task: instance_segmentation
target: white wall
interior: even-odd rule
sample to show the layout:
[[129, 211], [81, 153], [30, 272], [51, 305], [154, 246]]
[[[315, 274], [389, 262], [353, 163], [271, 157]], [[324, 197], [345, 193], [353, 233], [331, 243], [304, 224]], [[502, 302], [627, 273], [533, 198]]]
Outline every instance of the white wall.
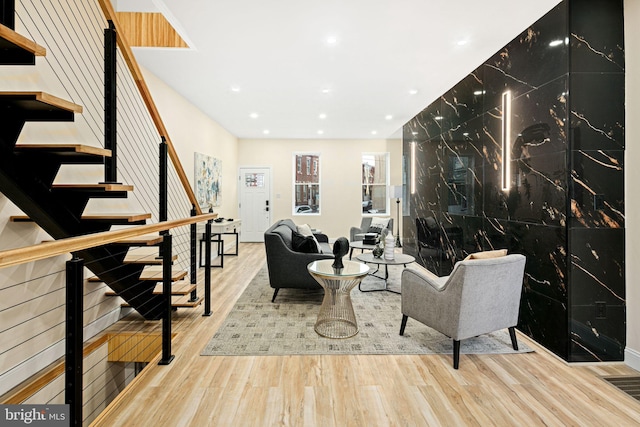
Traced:
[[[349, 238], [350, 227], [359, 225], [362, 217], [361, 194], [361, 156], [363, 152], [390, 152], [390, 185], [401, 184], [402, 146], [400, 139], [356, 140], [278, 140], [274, 139], [264, 140], [240, 139], [239, 144], [239, 166], [271, 166], [272, 176], [271, 222], [285, 218], [291, 218], [297, 223], [309, 223], [312, 227], [320, 229], [331, 238], [343, 236]], [[309, 152], [320, 153], [321, 171], [321, 215], [292, 215], [293, 183], [293, 155], [298, 152]], [[396, 203], [393, 199], [389, 204], [391, 218], [396, 218]]]
[[238, 202], [237, 197], [237, 175], [238, 153], [237, 149], [238, 139], [192, 104], [148, 70], [143, 69], [143, 73], [154, 100], [190, 183], [194, 188], [194, 153], [199, 152], [222, 160], [222, 175], [221, 206], [214, 208], [214, 212], [218, 213], [220, 217], [236, 218]]
[[640, 2], [636, 0], [625, 0], [624, 5], [625, 21], [626, 83], [626, 117], [625, 124], [626, 142], [625, 159], [626, 255], [625, 269], [626, 277], [626, 296], [627, 338], [625, 356], [625, 363], [640, 371], [640, 286], [637, 281], [640, 276], [640, 265], [637, 261], [640, 257], [640, 242], [638, 238], [640, 234], [640, 199], [638, 198], [634, 182], [640, 182], [640, 168], [635, 168], [635, 159], [640, 160], [640, 122], [640, 82], [638, 78], [640, 71]]

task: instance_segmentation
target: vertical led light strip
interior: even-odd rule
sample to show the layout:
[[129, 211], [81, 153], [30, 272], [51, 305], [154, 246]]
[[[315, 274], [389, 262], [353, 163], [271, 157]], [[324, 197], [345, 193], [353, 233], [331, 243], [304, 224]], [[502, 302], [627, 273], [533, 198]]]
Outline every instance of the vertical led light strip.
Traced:
[[507, 91], [502, 94], [502, 113], [503, 111], [502, 121], [502, 190], [507, 192], [510, 188], [511, 177], [510, 170], [510, 165], [511, 143], [510, 139], [511, 131], [511, 91]]
[[410, 188], [410, 192], [411, 194], [415, 194], [416, 184], [416, 160], [415, 156], [416, 144], [415, 142], [411, 142], [411, 163]]

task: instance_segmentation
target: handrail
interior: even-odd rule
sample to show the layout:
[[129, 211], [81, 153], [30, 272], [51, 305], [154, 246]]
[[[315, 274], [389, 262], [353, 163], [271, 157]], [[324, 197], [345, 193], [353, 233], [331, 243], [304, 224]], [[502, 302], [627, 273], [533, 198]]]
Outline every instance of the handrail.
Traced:
[[138, 226], [134, 226], [130, 228], [96, 233], [51, 241], [25, 247], [0, 251], [0, 268], [8, 267], [49, 258], [55, 256], [116, 242], [128, 238], [166, 230], [203, 221], [215, 219], [218, 215], [214, 213], [207, 213], [202, 215], [192, 216], [180, 219]]
[[196, 214], [203, 214], [193, 191], [178, 156], [172, 143], [165, 126], [154, 102], [143, 75], [134, 56], [129, 44], [124, 35], [110, 0], [98, 0], [101, 8], [107, 20], [112, 21], [118, 35], [117, 41], [124, 58], [132, 74], [133, 79], [141, 93], [143, 99], [160, 135], [165, 137], [168, 147], [168, 153], [173, 163], [179, 178], [185, 190], [190, 201], [196, 208]]

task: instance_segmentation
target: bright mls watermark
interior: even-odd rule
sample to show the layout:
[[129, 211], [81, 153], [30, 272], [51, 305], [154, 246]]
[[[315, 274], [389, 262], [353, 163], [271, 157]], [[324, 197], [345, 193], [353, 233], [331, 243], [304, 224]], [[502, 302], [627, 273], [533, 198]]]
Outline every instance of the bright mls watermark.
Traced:
[[0, 426], [4, 427], [15, 426], [60, 427], [66, 427], [70, 426], [70, 414], [69, 405], [37, 405], [0, 405]]

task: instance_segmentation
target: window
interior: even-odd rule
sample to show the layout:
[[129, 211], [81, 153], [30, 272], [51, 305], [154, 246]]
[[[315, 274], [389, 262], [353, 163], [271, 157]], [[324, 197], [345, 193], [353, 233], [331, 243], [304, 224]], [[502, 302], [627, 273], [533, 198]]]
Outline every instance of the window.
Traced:
[[299, 153], [294, 156], [295, 173], [293, 189], [293, 215], [312, 214], [320, 214], [320, 156], [316, 153]]
[[362, 177], [362, 210], [363, 214], [384, 214], [388, 213], [388, 199], [387, 190], [389, 183], [389, 153], [362, 153], [361, 173]]

